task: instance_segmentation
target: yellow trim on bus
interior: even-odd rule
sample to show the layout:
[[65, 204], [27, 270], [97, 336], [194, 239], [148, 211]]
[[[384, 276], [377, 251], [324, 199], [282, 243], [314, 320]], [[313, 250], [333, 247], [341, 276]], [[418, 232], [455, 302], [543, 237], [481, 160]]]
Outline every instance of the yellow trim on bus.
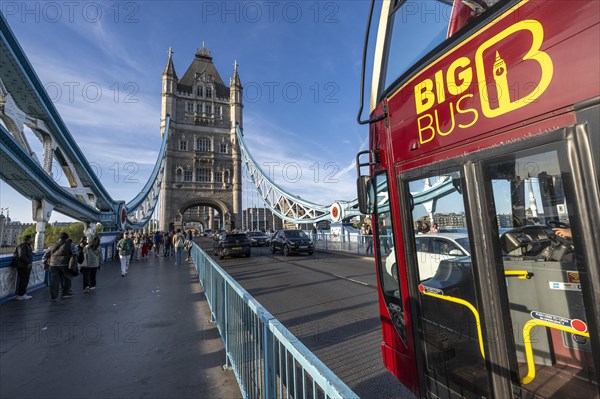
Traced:
[[535, 378], [536, 374], [535, 365], [532, 346], [530, 337], [531, 329], [537, 326], [542, 326], [559, 330], [569, 333], [583, 336], [589, 338], [590, 336], [589, 332], [581, 332], [571, 327], [564, 326], [542, 320], [534, 319], [530, 319], [524, 326], [523, 331], [523, 335], [526, 359], [528, 370], [527, 375], [521, 379], [521, 384], [525, 385], [531, 383]]
[[477, 309], [473, 305], [467, 301], [462, 299], [450, 296], [442, 295], [424, 291], [420, 291], [422, 294], [462, 305], [468, 308], [473, 314], [475, 318], [477, 329], [479, 345], [482, 357], [485, 359], [480, 319]]

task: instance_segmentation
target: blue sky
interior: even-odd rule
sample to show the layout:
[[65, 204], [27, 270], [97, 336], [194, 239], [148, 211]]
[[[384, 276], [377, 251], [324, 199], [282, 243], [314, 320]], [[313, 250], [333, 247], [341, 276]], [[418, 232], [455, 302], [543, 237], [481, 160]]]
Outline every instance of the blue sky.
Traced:
[[[173, 48], [176, 72], [181, 78], [204, 41], [224, 81], [228, 83], [236, 59], [244, 88], [244, 125], [246, 142], [258, 163], [280, 165], [274, 169], [274, 180], [288, 191], [310, 201], [326, 205], [336, 201], [356, 198], [354, 156], [367, 145], [368, 128], [355, 123], [359, 102], [361, 56], [369, 4], [366, 0], [350, 1], [239, 1], [1, 2], [0, 7], [77, 143], [114, 199], [129, 201], [142, 189], [155, 162], [160, 144], [159, 132], [161, 75], [166, 63], [169, 46]], [[31, 222], [31, 205], [1, 181], [0, 190], [0, 207], [9, 208], [12, 220]], [[30, 135], [34, 151], [41, 155], [41, 145]], [[69, 219], [55, 211], [51, 221]], [[55, 178], [64, 183], [64, 177], [57, 173]], [[286, 179], [284, 169], [291, 174]]]

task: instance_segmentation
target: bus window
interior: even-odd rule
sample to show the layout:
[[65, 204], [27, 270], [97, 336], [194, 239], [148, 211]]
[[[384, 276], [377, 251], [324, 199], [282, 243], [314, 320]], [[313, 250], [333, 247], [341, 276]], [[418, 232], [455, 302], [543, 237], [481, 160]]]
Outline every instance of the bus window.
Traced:
[[[543, 398], [597, 397], [596, 374], [587, 326], [587, 320], [581, 281], [585, 276], [586, 267], [578, 262], [574, 252], [585, 243], [572, 235], [570, 226], [574, 218], [569, 196], [561, 181], [570, 174], [568, 161], [558, 145], [554, 144], [516, 153], [503, 159], [490, 161], [487, 165], [498, 223], [502, 263], [509, 303], [505, 305], [509, 312], [513, 328], [514, 360], [521, 383], [521, 388]], [[561, 228], [566, 234], [556, 235]]]
[[[483, 397], [489, 395], [479, 314], [472, 262], [468, 245], [470, 234], [467, 228], [467, 216], [465, 209], [459, 171], [408, 181], [408, 187], [414, 205], [411, 224], [418, 227], [413, 237], [415, 252], [407, 252], [407, 265], [414, 268], [417, 275], [419, 312], [418, 334], [423, 337], [423, 349], [425, 361], [424, 373], [428, 391], [438, 393], [440, 397], [452, 397], [459, 395], [470, 397]], [[432, 233], [428, 227], [436, 223], [440, 232]]]
[[372, 228], [377, 238], [377, 248], [381, 263], [384, 267], [382, 271], [381, 285], [385, 294], [400, 299], [398, 279], [398, 271], [395, 251], [393, 251], [394, 245], [394, 240], [392, 232], [392, 223], [389, 204], [389, 194], [386, 174], [376, 175], [377, 200], [375, 212], [375, 219], [372, 224]]
[[400, 1], [390, 16], [389, 27], [386, 49], [386, 58], [383, 88], [387, 89], [402, 75], [419, 62], [422, 58], [448, 38], [454, 35], [470, 22], [496, 4], [505, 0], [407, 0]]
[[390, 319], [396, 331], [406, 346], [407, 333], [404, 310], [400, 289], [397, 257], [394, 247], [393, 227], [390, 207], [388, 181], [385, 172], [375, 176], [376, 199], [375, 206], [374, 219], [372, 223], [373, 232], [377, 240], [376, 244], [377, 248], [379, 271], [380, 286], [382, 290]]
[[451, 12], [451, 7], [448, 3], [434, 0], [409, 0], [402, 3], [391, 16], [391, 30], [388, 42], [387, 64], [384, 83], [383, 87], [388, 87], [420, 59], [444, 40], [448, 29], [448, 23]]

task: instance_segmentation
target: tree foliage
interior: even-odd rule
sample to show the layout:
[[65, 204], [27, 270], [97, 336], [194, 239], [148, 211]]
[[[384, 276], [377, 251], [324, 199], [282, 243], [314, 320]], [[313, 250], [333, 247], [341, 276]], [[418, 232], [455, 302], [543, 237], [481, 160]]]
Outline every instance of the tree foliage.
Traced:
[[[83, 236], [84, 224], [83, 222], [77, 222], [71, 224], [67, 226], [60, 226], [54, 227], [53, 225], [49, 224], [46, 225], [44, 241], [44, 248], [47, 248], [54, 243], [58, 241], [61, 233], [66, 232], [73, 241], [73, 242], [78, 243]], [[19, 242], [22, 242], [24, 236], [28, 234], [35, 238], [36, 233], [36, 229], [35, 225], [34, 225], [27, 228], [19, 237]]]

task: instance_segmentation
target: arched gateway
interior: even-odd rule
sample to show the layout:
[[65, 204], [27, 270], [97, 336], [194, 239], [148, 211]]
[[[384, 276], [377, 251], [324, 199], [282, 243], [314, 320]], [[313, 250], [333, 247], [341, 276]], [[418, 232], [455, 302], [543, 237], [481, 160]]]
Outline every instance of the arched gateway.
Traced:
[[209, 229], [227, 229], [240, 228], [242, 215], [241, 158], [236, 138], [236, 123], [242, 128], [242, 88], [236, 64], [228, 87], [224, 83], [212, 61], [211, 53], [203, 46], [195, 55], [194, 59], [180, 80], [176, 74], [170, 49], [167, 64], [162, 76], [162, 100], [161, 123], [164, 127], [166, 115], [171, 116], [164, 175], [160, 195], [160, 230], [171, 230], [184, 227], [185, 223], [196, 222]]

